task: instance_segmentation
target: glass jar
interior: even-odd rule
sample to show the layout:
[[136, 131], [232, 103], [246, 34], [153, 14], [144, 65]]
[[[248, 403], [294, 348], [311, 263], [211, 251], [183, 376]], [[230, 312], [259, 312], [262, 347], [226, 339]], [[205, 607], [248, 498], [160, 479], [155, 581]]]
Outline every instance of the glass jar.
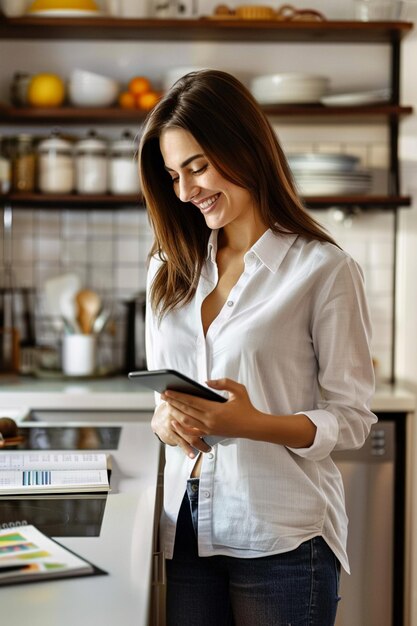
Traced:
[[6, 141], [0, 136], [0, 194], [5, 194], [10, 191], [11, 173], [11, 169], [10, 162], [8, 154], [8, 150], [6, 148]]
[[40, 142], [38, 146], [38, 184], [40, 192], [47, 194], [50, 193], [71, 193], [74, 188], [74, 171], [73, 148], [70, 142], [61, 138], [57, 133], [53, 133], [50, 137]]
[[112, 194], [135, 194], [140, 192], [140, 185], [137, 158], [137, 145], [133, 136], [129, 131], [125, 131], [122, 136], [122, 139], [112, 143], [110, 152], [109, 175], [109, 189]]
[[10, 87], [10, 98], [13, 105], [17, 107], [26, 106], [28, 102], [27, 96], [28, 88], [32, 75], [28, 73], [24, 72], [16, 72], [13, 77]]
[[35, 178], [36, 156], [32, 136], [26, 134], [22, 134], [17, 136], [12, 153], [12, 190], [20, 192], [32, 192], [35, 188]]
[[107, 146], [106, 142], [98, 138], [95, 131], [90, 131], [86, 139], [80, 140], [75, 146], [75, 163], [76, 191], [81, 194], [98, 194], [107, 192], [107, 171], [108, 165]]

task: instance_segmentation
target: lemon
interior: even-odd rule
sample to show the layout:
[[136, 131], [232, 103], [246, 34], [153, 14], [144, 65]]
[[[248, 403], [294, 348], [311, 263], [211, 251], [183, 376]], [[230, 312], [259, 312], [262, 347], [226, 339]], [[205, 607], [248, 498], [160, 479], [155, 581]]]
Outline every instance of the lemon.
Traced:
[[41, 73], [33, 76], [28, 87], [27, 98], [30, 105], [36, 107], [56, 107], [62, 105], [65, 97], [65, 85], [63, 81], [58, 75], [50, 73]]

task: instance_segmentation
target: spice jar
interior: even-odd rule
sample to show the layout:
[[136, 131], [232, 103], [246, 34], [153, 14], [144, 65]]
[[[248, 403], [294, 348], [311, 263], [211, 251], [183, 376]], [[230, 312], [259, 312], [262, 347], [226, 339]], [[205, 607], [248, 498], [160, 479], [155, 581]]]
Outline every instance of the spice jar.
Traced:
[[25, 134], [21, 134], [16, 139], [12, 154], [12, 190], [20, 192], [29, 192], [34, 190], [35, 186], [35, 176], [36, 156], [32, 136]]
[[55, 132], [49, 137], [38, 144], [38, 162], [39, 166], [38, 185], [41, 192], [46, 194], [51, 193], [70, 193], [74, 187], [74, 172], [73, 151], [72, 144], [68, 141], [63, 139]]
[[94, 131], [90, 131], [87, 138], [79, 141], [75, 147], [75, 160], [76, 192], [83, 194], [106, 193], [107, 189], [107, 170], [108, 166], [107, 149], [107, 143], [99, 139]]
[[10, 98], [13, 105], [17, 107], [22, 106], [26, 106], [28, 102], [27, 96], [28, 88], [32, 75], [28, 73], [24, 72], [17, 72], [13, 75], [13, 79], [10, 86]]
[[6, 148], [6, 144], [5, 140], [0, 137], [0, 194], [4, 194], [8, 193], [10, 189], [11, 171], [10, 163], [8, 155], [8, 152]]
[[110, 154], [109, 175], [109, 189], [112, 194], [135, 194], [140, 192], [140, 186], [137, 159], [137, 147], [133, 135], [129, 131], [125, 131], [122, 136], [122, 139], [112, 143]]

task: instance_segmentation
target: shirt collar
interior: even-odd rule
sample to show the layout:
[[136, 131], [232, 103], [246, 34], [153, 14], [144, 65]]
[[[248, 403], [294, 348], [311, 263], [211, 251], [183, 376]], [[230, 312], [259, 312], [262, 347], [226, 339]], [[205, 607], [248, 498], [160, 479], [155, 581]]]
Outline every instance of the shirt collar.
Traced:
[[[255, 243], [245, 256], [252, 251], [258, 258], [271, 272], [275, 273], [285, 257], [288, 251], [296, 239], [298, 235], [290, 233], [275, 233], [269, 228]], [[218, 229], [212, 231], [208, 242], [207, 255], [207, 259], [214, 263], [216, 262], [217, 246]]]

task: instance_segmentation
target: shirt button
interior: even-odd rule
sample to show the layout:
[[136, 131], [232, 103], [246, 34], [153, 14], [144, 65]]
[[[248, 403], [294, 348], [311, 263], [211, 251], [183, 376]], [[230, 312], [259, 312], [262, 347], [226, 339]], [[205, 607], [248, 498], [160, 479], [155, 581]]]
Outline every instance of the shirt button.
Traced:
[[203, 495], [204, 495], [204, 497], [208, 498], [210, 497], [210, 493], [211, 492], [205, 491]]
[[228, 307], [232, 307], [234, 304], [235, 303], [231, 300], [229, 300], [228, 302], [227, 300], [227, 305]]
[[214, 458], [214, 454], [212, 453], [208, 453], [208, 455], [207, 455], [209, 459], [213, 459]]

